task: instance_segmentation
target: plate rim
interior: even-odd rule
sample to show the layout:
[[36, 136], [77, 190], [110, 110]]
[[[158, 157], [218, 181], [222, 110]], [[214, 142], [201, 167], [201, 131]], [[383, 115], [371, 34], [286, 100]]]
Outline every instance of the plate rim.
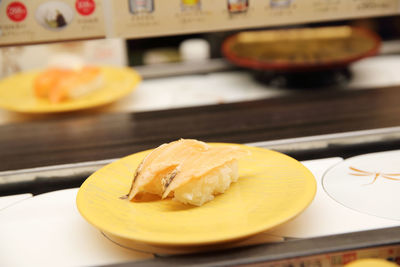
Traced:
[[[298, 163], [308, 174], [310, 186], [309, 190], [312, 191], [303, 205], [296, 213], [286, 218], [282, 219], [270, 226], [263, 225], [257, 228], [253, 228], [239, 235], [223, 238], [207, 238], [207, 240], [199, 241], [178, 241], [174, 240], [164, 241], [156, 240], [153, 238], [132, 238], [117, 233], [113, 233], [99, 226], [93, 221], [86, 216], [79, 206], [80, 198], [83, 193], [83, 190], [87, 183], [90, 177], [94, 176], [97, 171], [88, 177], [82, 184], [77, 192], [76, 203], [77, 208], [82, 217], [90, 224], [102, 232], [115, 237], [136, 242], [140, 242], [153, 245], [166, 247], [171, 246], [197, 246], [216, 245], [231, 242], [242, 240], [268, 230], [270, 230], [294, 219], [299, 215], [311, 204], [315, 197], [317, 188], [316, 179], [312, 172], [300, 162], [293, 158], [283, 153], [269, 149], [258, 147], [249, 146], [241, 144], [233, 143], [211, 142], [207, 142], [207, 144], [214, 145], [231, 145], [263, 151], [266, 151], [275, 153], [285, 157]], [[102, 167], [101, 170], [116, 162], [139, 153], [145, 153], [150, 151], [153, 149], [147, 149], [149, 150], [140, 151], [123, 157], [113, 162]]]

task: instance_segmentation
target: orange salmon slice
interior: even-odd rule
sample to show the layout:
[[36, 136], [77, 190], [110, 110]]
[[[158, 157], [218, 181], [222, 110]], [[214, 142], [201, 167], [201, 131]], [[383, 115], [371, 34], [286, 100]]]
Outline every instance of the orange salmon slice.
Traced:
[[199, 178], [228, 162], [242, 157], [249, 154], [249, 151], [233, 146], [213, 147], [203, 142], [192, 139], [181, 139], [167, 144], [163, 144], [148, 154], [137, 168], [128, 197], [131, 201], [139, 192], [146, 192], [158, 195], [164, 197], [171, 196], [174, 190], [185, 184], [193, 179]]

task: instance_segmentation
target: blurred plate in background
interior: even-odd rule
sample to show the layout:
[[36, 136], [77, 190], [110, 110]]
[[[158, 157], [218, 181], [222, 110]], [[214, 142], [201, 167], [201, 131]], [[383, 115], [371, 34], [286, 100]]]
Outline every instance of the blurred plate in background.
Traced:
[[222, 46], [222, 51], [226, 58], [235, 64], [244, 67], [258, 70], [275, 71], [303, 71], [327, 69], [344, 67], [357, 60], [370, 56], [375, 55], [378, 51], [380, 44], [380, 38], [374, 33], [366, 29], [346, 26], [338, 26], [336, 27], [304, 28], [278, 30], [242, 32], [232, 36], [225, 40]]
[[6, 78], [0, 81], [0, 107], [12, 111], [27, 113], [50, 113], [74, 111], [96, 107], [111, 103], [127, 95], [133, 91], [141, 79], [138, 73], [132, 69], [128, 68], [112, 67], [108, 67], [102, 66], [101, 71], [104, 77], [105, 85], [101, 88], [86, 95], [78, 98], [65, 101], [55, 104], [46, 99], [37, 98], [34, 94], [33, 85], [33, 81], [40, 71], [32, 71], [19, 73]]

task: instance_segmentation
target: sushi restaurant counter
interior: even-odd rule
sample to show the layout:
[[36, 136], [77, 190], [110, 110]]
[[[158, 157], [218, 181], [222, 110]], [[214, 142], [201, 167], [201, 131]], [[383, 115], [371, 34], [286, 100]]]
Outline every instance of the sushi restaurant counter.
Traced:
[[78, 114], [62, 114], [22, 123], [11, 123], [0, 126], [0, 171], [14, 170], [53, 165], [117, 158], [157, 146], [162, 143], [181, 138], [195, 138], [203, 141], [245, 143], [293, 138], [400, 126], [400, 106], [397, 101], [400, 97], [400, 85], [380, 88], [371, 88], [367, 90], [313, 90], [255, 100], [250, 100], [230, 103], [138, 112], [82, 113]]
[[[118, 158], [180, 138], [193, 138], [205, 141], [241, 143], [270, 148], [282, 144], [301, 143], [297, 150], [285, 149], [280, 150], [302, 161], [318, 178], [329, 167], [349, 156], [372, 152], [400, 149], [400, 104], [400, 85], [364, 90], [315, 90], [228, 103], [190, 107], [178, 107], [174, 109], [131, 112], [82, 113], [78, 118], [74, 113], [21, 123], [11, 123], [0, 126], [0, 169], [2, 173], [18, 170], [17, 175], [23, 175], [25, 170], [31, 168], [99, 161]], [[304, 256], [328, 253], [333, 260], [357, 255], [357, 250], [378, 246], [383, 248], [380, 255], [393, 251], [398, 252], [400, 230], [397, 222], [382, 220], [377, 228], [373, 220], [357, 218], [363, 222], [370, 223], [369, 227], [346, 229], [348, 231], [324, 232], [323, 237], [319, 235], [308, 235], [305, 239], [282, 242], [282, 233], [275, 235], [273, 244], [242, 248], [221, 252], [209, 252], [204, 254], [161, 257], [156, 253], [131, 251], [113, 244], [80, 217], [73, 202], [79, 184], [67, 184], [60, 179], [57, 189], [70, 188], [45, 194], [36, 186], [12, 191], [13, 196], [1, 198], [0, 207], [0, 235], [6, 243], [0, 242], [0, 257], [12, 265], [18, 260], [21, 266], [36, 261], [39, 266], [70, 265], [102, 265], [111, 264], [147, 266], [189, 265], [210, 266], [252, 265], [265, 261], [277, 261]], [[355, 141], [344, 138], [338, 144], [318, 146], [320, 140], [334, 136], [355, 136], [361, 133], [364, 138]], [[48, 244], [59, 244], [52, 255], [42, 258], [40, 252], [51, 248]], [[323, 224], [316, 220], [322, 230], [331, 229], [329, 211], [324, 218], [328, 220]], [[26, 257], [13, 257], [22, 250], [26, 250]], [[75, 225], [74, 232], [80, 235], [70, 235], [71, 225]], [[23, 210], [29, 210], [29, 221], [20, 215], [28, 215]], [[35, 247], [35, 240], [47, 240]], [[336, 253], [341, 251], [353, 251], [340, 256]], [[378, 132], [384, 139], [375, 139]], [[343, 223], [357, 222], [357, 220], [347, 220]], [[373, 229], [371, 233], [358, 232]], [[306, 142], [307, 149], [300, 149]], [[300, 236], [286, 235], [296, 239]], [[292, 228], [280, 230], [290, 232]], [[29, 193], [39, 194], [33, 197]], [[60, 261], [69, 257], [69, 261]], [[344, 234], [332, 236], [328, 234]]]
[[[132, 93], [113, 103], [99, 108], [85, 109], [79, 112], [74, 112], [66, 115], [72, 117], [78, 117], [86, 114], [91, 115], [142, 112], [209, 105], [215, 105], [281, 97], [298, 93], [303, 94], [302, 90], [287, 89], [272, 87], [255, 79], [253, 72], [225, 69], [227, 64], [219, 61], [214, 62], [210, 65], [222, 70], [214, 72], [208, 72], [200, 67], [198, 71], [204, 71], [204, 74], [194, 74], [196, 70], [186, 75], [181, 76], [159, 77], [152, 73], [150, 68], [136, 69], [145, 78], [135, 89]], [[349, 68], [352, 74], [350, 82], [345, 86], [345, 90], [353, 90], [400, 86], [400, 76], [396, 74], [400, 66], [400, 56], [394, 55], [382, 55], [382, 56], [365, 59], [354, 64]], [[6, 124], [61, 118], [65, 115], [58, 114], [50, 115], [28, 114], [18, 113], [0, 109], [0, 126]], [[185, 66], [178, 65], [176, 70], [182, 72]], [[163, 70], [170, 68], [165, 66]]]
[[[275, 266], [286, 266], [290, 258], [302, 256], [304, 258], [290, 261], [294, 266], [315, 266], [306, 264], [320, 263], [316, 266], [334, 266], [328, 263], [345, 263], [355, 258], [378, 255], [382, 257], [400, 258], [400, 248], [396, 250], [400, 242], [400, 225], [399, 221], [380, 218], [346, 208], [324, 194], [320, 181], [326, 170], [335, 165], [343, 163], [343, 159], [339, 157], [314, 160], [305, 161], [301, 163], [313, 173], [317, 181], [317, 193], [313, 202], [303, 213], [294, 219], [274, 229], [257, 234], [245, 240], [224, 245], [215, 251], [209, 247], [198, 249], [202, 254], [192, 255], [197, 249], [187, 250], [180, 248], [154, 246], [142, 244], [128, 247], [112, 240], [85, 221], [77, 210], [76, 203], [77, 188], [60, 190], [34, 196], [27, 194], [5, 197], [0, 197], [0, 235], [3, 239], [0, 243], [0, 262], [5, 266], [140, 266], [228, 266], [273, 261]], [[344, 249], [349, 250], [357, 248], [356, 252], [340, 252]], [[378, 249], [370, 247], [378, 245], [384, 246]], [[337, 220], [337, 217], [345, 217], [347, 220]], [[366, 235], [363, 231], [369, 231]]]

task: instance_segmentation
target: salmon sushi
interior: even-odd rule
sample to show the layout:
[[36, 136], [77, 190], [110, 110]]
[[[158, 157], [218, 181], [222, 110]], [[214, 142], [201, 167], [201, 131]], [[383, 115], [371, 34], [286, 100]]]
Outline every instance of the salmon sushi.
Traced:
[[89, 93], [102, 87], [104, 83], [100, 68], [93, 66], [86, 66], [76, 70], [59, 68], [51, 68], [39, 74], [34, 81], [34, 92], [37, 97], [48, 99], [51, 103], [58, 103], [70, 99], [75, 99], [83, 96], [89, 94]]
[[172, 197], [179, 202], [200, 206], [209, 201], [213, 200], [215, 195], [223, 193], [230, 187], [231, 183], [238, 181], [238, 159], [249, 154], [247, 150], [234, 146], [211, 146], [203, 142], [192, 139], [182, 139], [166, 144], [164, 144], [155, 149], [146, 156], [137, 168], [128, 197], [132, 201], [138, 194], [148, 193], [158, 195], [162, 198]]

